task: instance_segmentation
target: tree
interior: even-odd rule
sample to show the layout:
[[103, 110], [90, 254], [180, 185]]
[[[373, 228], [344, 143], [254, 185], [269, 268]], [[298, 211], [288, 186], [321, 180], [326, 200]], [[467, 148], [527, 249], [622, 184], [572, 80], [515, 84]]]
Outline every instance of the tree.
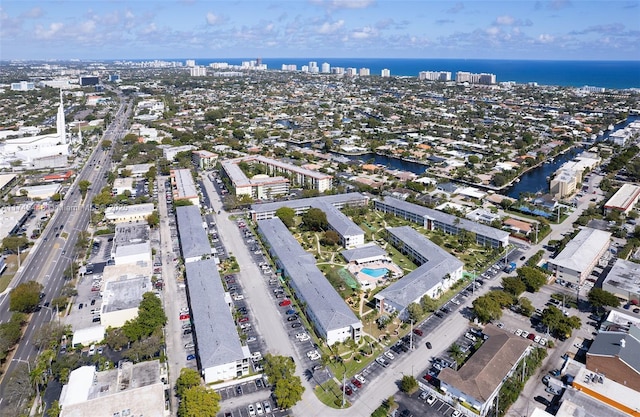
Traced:
[[463, 363], [463, 362], [465, 358], [465, 353], [463, 352], [461, 347], [457, 343], [453, 343], [449, 348], [449, 350], [448, 350], [451, 355], [452, 359], [454, 359], [458, 367], [459, 366]]
[[616, 307], [620, 305], [620, 300], [613, 294], [603, 289], [594, 287], [588, 294], [588, 299], [592, 306], [598, 310], [605, 306]]
[[267, 377], [274, 387], [274, 394], [277, 405], [281, 408], [286, 409], [290, 408], [302, 399], [302, 395], [305, 389], [299, 377], [294, 375], [295, 369], [295, 362], [289, 357], [266, 354], [264, 358], [264, 373]]
[[424, 295], [420, 300], [420, 304], [424, 313], [428, 312], [432, 312], [436, 310], [437, 306], [437, 302], [428, 295]]
[[411, 375], [404, 375], [401, 380], [400, 383], [400, 390], [410, 395], [416, 392], [418, 388], [418, 383], [416, 379], [416, 378]]
[[167, 319], [166, 315], [162, 307], [162, 303], [158, 297], [151, 292], [143, 293], [143, 299], [140, 303], [138, 310], [138, 315], [135, 319], [127, 321], [121, 329], [130, 341], [140, 340], [151, 335], [156, 331], [161, 329], [166, 323]]
[[177, 207], [185, 206], [189, 206], [193, 205], [192, 201], [187, 199], [181, 199], [179, 200], [174, 200], [174, 206]]
[[107, 334], [105, 339], [105, 343], [112, 349], [115, 351], [119, 351], [123, 348], [128, 345], [129, 341], [127, 337], [123, 332], [121, 328], [111, 328], [107, 330]]
[[190, 388], [201, 385], [201, 379], [200, 374], [196, 370], [189, 368], [182, 368], [179, 376], [176, 382], [176, 394], [178, 397], [182, 397], [185, 391]]
[[9, 295], [10, 299], [10, 310], [13, 311], [28, 313], [33, 311], [39, 303], [40, 299], [40, 294], [43, 288], [42, 285], [35, 281], [27, 281], [27, 282], [20, 284], [11, 291]]
[[307, 212], [302, 215], [302, 221], [305, 226], [307, 230], [315, 231], [319, 231], [326, 230], [328, 225], [326, 214], [321, 210], [317, 208], [310, 208]]
[[327, 230], [324, 234], [320, 241], [323, 245], [332, 246], [338, 245], [340, 242], [340, 235], [336, 232], [333, 230]]
[[13, 313], [9, 322], [0, 324], [0, 361], [3, 361], [12, 347], [21, 339], [21, 331], [22, 325], [26, 317], [23, 313]]
[[160, 218], [158, 213], [155, 209], [148, 217], [147, 215], [147, 222], [151, 228], [158, 226], [160, 222]]
[[547, 283], [547, 278], [546, 274], [539, 269], [527, 266], [523, 266], [517, 270], [517, 276], [523, 281], [526, 286], [527, 291], [534, 293], [538, 291], [541, 287]]
[[222, 399], [217, 392], [202, 386], [194, 386], [185, 390], [183, 393], [178, 410], [178, 417], [191, 417], [214, 416], [217, 414], [220, 409], [219, 401]]
[[91, 182], [87, 180], [81, 180], [80, 182], [79, 180], [78, 186], [81, 194], [83, 198], [86, 196], [87, 192], [91, 185]]
[[13, 252], [11, 253], [16, 253], [20, 250], [25, 249], [29, 243], [28, 239], [24, 236], [6, 236], [2, 241], [2, 249], [5, 250]]
[[39, 328], [38, 328], [31, 339], [31, 342], [37, 347], [42, 350], [57, 346], [58, 343], [66, 332], [65, 328], [62, 324], [55, 322], [49, 322], [44, 324]]
[[407, 316], [408, 320], [415, 322], [419, 321], [423, 314], [423, 310], [420, 304], [416, 303], [412, 303], [407, 306]]
[[526, 286], [524, 282], [520, 278], [516, 277], [504, 277], [502, 280], [502, 285], [505, 291], [511, 294], [516, 297], [526, 290]]
[[535, 308], [532, 303], [531, 300], [525, 297], [521, 297], [519, 300], [519, 306], [521, 314], [525, 316], [530, 317], [535, 310]]
[[47, 416], [50, 417], [59, 417], [61, 413], [62, 409], [60, 405], [58, 400], [54, 400], [56, 401], [53, 401], [49, 409], [47, 409]]
[[294, 218], [295, 216], [295, 212], [292, 208], [288, 207], [280, 207], [280, 208], [276, 210], [275, 215], [284, 223], [286, 227], [290, 228], [294, 226], [295, 224]]
[[112, 141], [108, 140], [104, 139], [106, 140], [102, 140], [101, 145], [102, 149], [104, 150], [108, 150], [112, 145]]

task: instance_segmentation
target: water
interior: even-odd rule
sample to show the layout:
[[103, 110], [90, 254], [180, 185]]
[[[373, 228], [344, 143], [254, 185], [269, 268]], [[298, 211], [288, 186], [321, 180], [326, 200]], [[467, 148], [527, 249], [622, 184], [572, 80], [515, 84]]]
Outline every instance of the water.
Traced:
[[377, 268], [373, 269], [369, 268], [362, 268], [360, 272], [361, 272], [370, 276], [374, 278], [378, 278], [382, 277], [386, 275], [388, 271], [386, 268]]
[[[369, 68], [371, 75], [380, 76], [382, 69], [389, 69], [392, 76], [406, 76], [417, 77], [420, 71], [450, 71], [454, 79], [456, 71], [466, 71], [474, 73], [495, 73], [498, 82], [511, 81], [519, 83], [536, 82], [541, 85], [551, 85], [581, 87], [587, 85], [615, 89], [640, 88], [640, 61], [545, 61], [480, 59], [476, 60], [454, 59], [389, 59], [367, 58], [263, 58], [262, 62], [271, 70], [280, 70], [283, 64], [295, 64], [299, 70], [311, 61], [316, 61], [319, 67], [326, 61], [333, 67], [354, 68]], [[213, 62], [226, 62], [233, 65], [239, 65], [244, 61], [256, 60], [254, 58], [230, 59], [223, 58], [219, 59], [196, 59], [197, 65], [207, 65]]]

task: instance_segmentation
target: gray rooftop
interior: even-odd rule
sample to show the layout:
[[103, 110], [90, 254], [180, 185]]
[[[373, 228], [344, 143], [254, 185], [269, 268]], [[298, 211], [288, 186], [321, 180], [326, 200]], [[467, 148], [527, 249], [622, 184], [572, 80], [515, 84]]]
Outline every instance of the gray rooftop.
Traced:
[[113, 244], [116, 246], [140, 243], [149, 240], [150, 228], [148, 224], [135, 224], [122, 223], [116, 224], [114, 240]]
[[608, 286], [615, 287], [621, 291], [636, 294], [640, 294], [640, 264], [621, 259], [617, 259], [614, 264], [603, 283], [603, 287]]
[[364, 235], [364, 231], [360, 227], [334, 206], [325, 202], [321, 202], [316, 208], [322, 210], [326, 215], [329, 225], [338, 233], [342, 236], [347, 236]]
[[300, 298], [306, 302], [308, 308], [318, 320], [318, 324], [325, 332], [350, 326], [358, 327], [361, 325], [360, 321], [328, 281], [322, 272], [317, 268], [314, 256], [303, 249], [279, 218], [258, 221], [259, 232], [267, 239], [271, 252], [284, 267], [293, 282], [293, 286], [298, 289]]
[[581, 230], [565, 247], [555, 259], [549, 259], [549, 263], [567, 268], [576, 271], [582, 271], [600, 252], [604, 245], [610, 244], [611, 233], [596, 229], [586, 227]]
[[170, 172], [174, 178], [174, 182], [176, 186], [177, 198], [188, 198], [197, 197], [198, 193], [190, 170], [188, 169], [175, 169]]
[[129, 277], [125, 276], [115, 280], [106, 282], [103, 297], [102, 312], [105, 313], [125, 310], [138, 307], [143, 297], [144, 293], [149, 292], [153, 290], [150, 276], [143, 276]]
[[374, 243], [370, 243], [359, 247], [347, 250], [343, 250], [341, 254], [347, 262], [356, 262], [361, 259], [376, 257], [384, 257], [388, 256], [385, 250], [380, 247]]
[[[640, 352], [640, 341], [632, 333], [639, 333], [636, 326], [636, 331], [630, 330], [630, 333], [626, 333], [610, 331], [600, 331], [593, 342], [587, 354], [587, 361], [589, 356], [602, 356], [613, 357], [617, 356], [622, 361], [639, 373], [640, 373], [640, 355], [637, 353]], [[622, 347], [621, 340], [624, 340], [624, 347]]]
[[182, 206], [176, 208], [177, 222], [182, 254], [184, 259], [200, 257], [212, 254], [211, 246], [208, 238], [207, 233], [203, 227], [203, 219], [201, 215], [199, 207], [193, 206]]
[[215, 261], [211, 259], [186, 263], [186, 278], [188, 295], [198, 352], [202, 368], [204, 369], [242, 360], [244, 356], [243, 350], [229, 306], [225, 300], [224, 291]]
[[501, 241], [509, 238], [509, 232], [485, 225], [476, 223], [467, 219], [462, 218], [433, 209], [404, 201], [387, 195], [382, 201], [391, 206], [423, 217], [427, 219], [449, 225], [456, 225], [456, 227], [490, 238]]
[[427, 259], [421, 266], [381, 291], [377, 295], [405, 308], [419, 296], [429, 291], [441, 281], [445, 275], [450, 274], [462, 267], [463, 263], [418, 232], [409, 226], [401, 226], [403, 227], [387, 228], [387, 231], [395, 236], [400, 240]]
[[273, 202], [261, 204], [252, 204], [251, 209], [257, 213], [273, 212], [282, 207], [288, 207], [297, 210], [307, 210], [312, 207], [317, 207], [322, 204], [329, 204], [333, 206], [341, 206], [345, 204], [356, 203], [360, 203], [367, 200], [367, 197], [360, 193], [348, 193], [344, 194], [339, 194], [315, 197], [293, 200]]

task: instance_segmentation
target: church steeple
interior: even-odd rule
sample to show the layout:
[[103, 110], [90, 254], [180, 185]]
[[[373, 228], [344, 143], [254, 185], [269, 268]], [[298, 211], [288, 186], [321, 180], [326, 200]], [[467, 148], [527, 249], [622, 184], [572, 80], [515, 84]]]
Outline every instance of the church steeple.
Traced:
[[60, 89], [60, 104], [58, 109], [56, 123], [57, 133], [59, 137], [62, 144], [66, 144], [66, 130], [65, 117], [63, 101], [63, 96], [62, 89]]

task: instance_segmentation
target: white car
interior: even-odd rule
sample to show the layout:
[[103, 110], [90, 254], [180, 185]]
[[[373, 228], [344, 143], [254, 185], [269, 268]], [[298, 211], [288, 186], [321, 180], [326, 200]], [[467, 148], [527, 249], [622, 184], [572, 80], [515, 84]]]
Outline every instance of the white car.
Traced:
[[254, 407], [252, 404], [249, 404], [247, 407], [249, 415], [250, 416], [255, 416], [256, 414]]
[[529, 332], [525, 330], [523, 330], [520, 336], [524, 338], [527, 338], [529, 334]]
[[545, 338], [541, 338], [539, 342], [540, 345], [542, 346], [546, 346], [547, 344], [547, 339]]
[[247, 341], [248, 342], [252, 342], [256, 341], [256, 337], [252, 337], [254, 336], [247, 338], [246, 342]]
[[384, 354], [386, 357], [392, 360], [394, 359], [394, 355], [389, 351], [385, 351]]
[[269, 402], [268, 401], [264, 401], [263, 403], [265, 412], [268, 413], [270, 413], [272, 410]]
[[264, 414], [264, 411], [261, 403], [259, 402], [257, 402], [256, 405], [256, 410], [258, 415], [260, 415]]
[[458, 410], [454, 410], [452, 414], [451, 413], [451, 417], [459, 417], [461, 414], [462, 413]]
[[516, 337], [517, 336], [519, 336], [524, 332], [521, 329], [517, 329], [515, 332]]
[[536, 335], [534, 339], [535, 344], [536, 343], [539, 343], [541, 339], [542, 338], [538, 335]]
[[435, 401], [436, 399], [434, 395], [428, 395], [430, 396], [426, 399], [426, 403], [429, 405], [432, 405]]
[[360, 382], [360, 383], [365, 384], [367, 381], [364, 377], [359, 374], [355, 374], [357, 375], [354, 375], [354, 378]]

